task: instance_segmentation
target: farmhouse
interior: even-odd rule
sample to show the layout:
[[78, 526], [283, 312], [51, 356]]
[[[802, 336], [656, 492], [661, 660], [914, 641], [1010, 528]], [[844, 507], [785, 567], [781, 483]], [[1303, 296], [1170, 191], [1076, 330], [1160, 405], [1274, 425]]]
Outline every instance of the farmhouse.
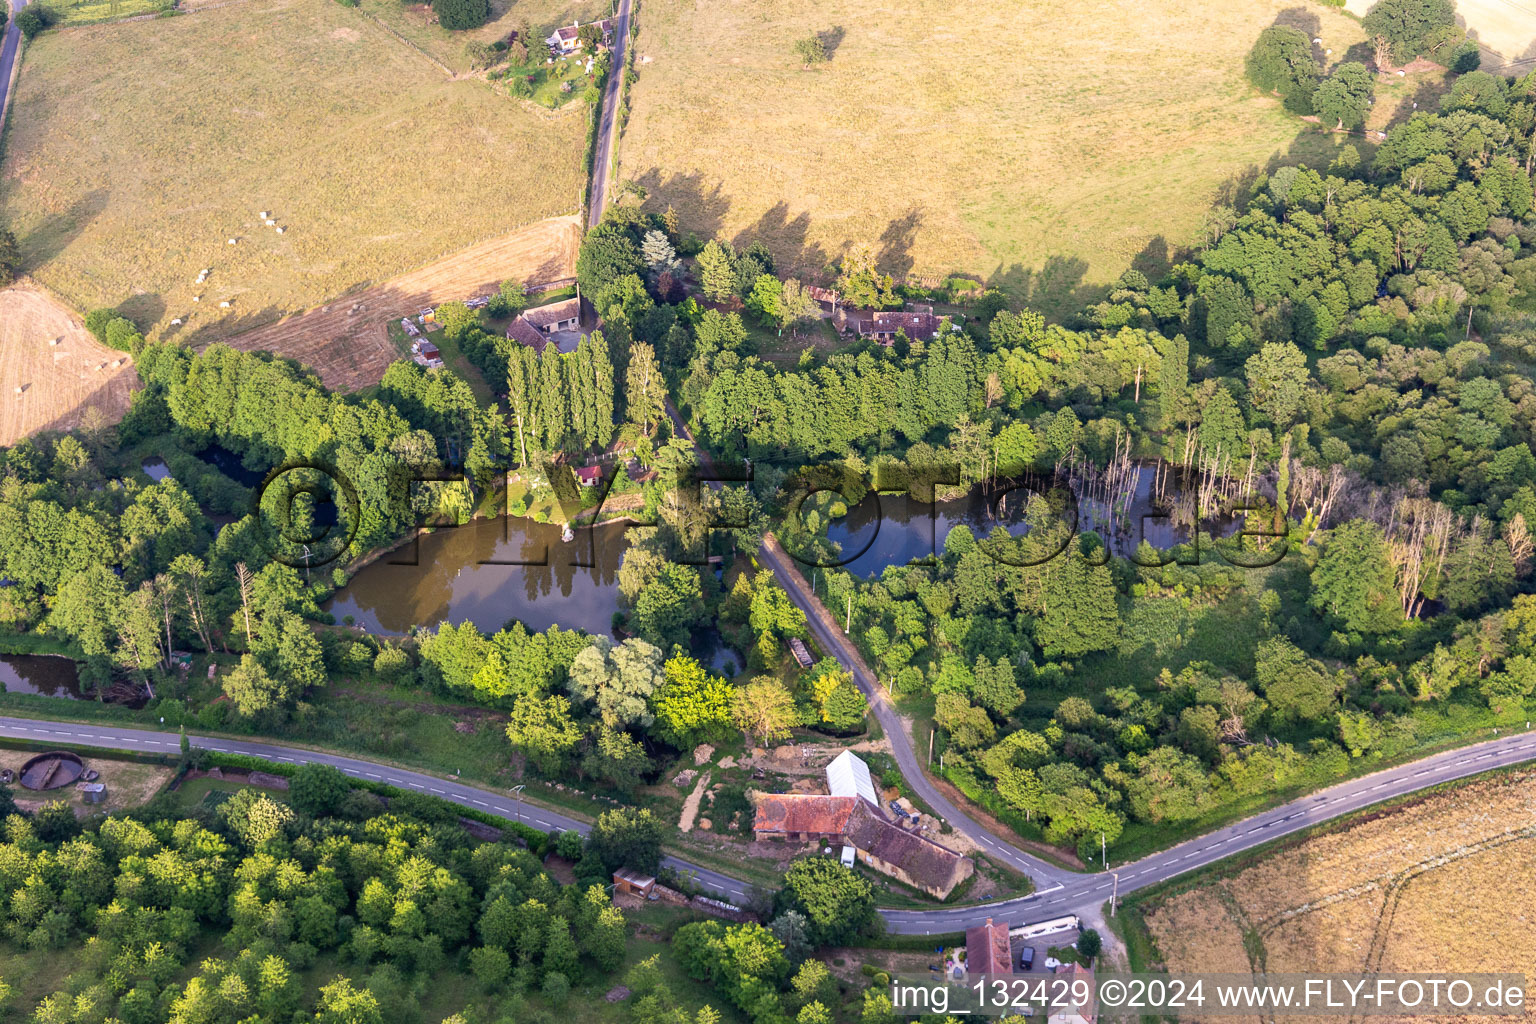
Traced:
[[989, 916], [984, 925], [966, 929], [967, 969], [970, 974], [1008, 975], [1012, 973], [1012, 960], [1008, 924], [995, 922]]
[[1071, 987], [1074, 980], [1082, 979], [1087, 982], [1087, 1001], [1081, 1005], [1069, 1004], [1054, 1008], [1048, 1019], [1048, 1024], [1097, 1024], [1097, 1011], [1095, 998], [1094, 973], [1092, 968], [1073, 963], [1062, 966], [1056, 972], [1057, 977], [1062, 978], [1068, 992], [1073, 991]]
[[[533, 348], [542, 354], [544, 347], [550, 343], [551, 336], [559, 332], [573, 332], [578, 330], [580, 325], [580, 300], [575, 297], [558, 302], [527, 310], [515, 319], [506, 332], [507, 338]], [[567, 351], [562, 345], [560, 351]]]
[[928, 341], [940, 330], [944, 318], [934, 314], [931, 306], [919, 306], [910, 311], [865, 311], [838, 309], [834, 320], [840, 332], [874, 340], [879, 344], [888, 346], [894, 343], [898, 330], [912, 340]]
[[757, 796], [753, 838], [842, 844], [841, 862], [850, 866], [855, 858], [873, 869], [942, 899], [975, 870], [969, 859], [916, 832], [893, 823], [881, 807], [866, 762], [846, 750], [826, 766], [826, 774], [830, 795], [784, 794]]
[[[557, 29], [546, 40], [552, 52], [558, 55], [568, 55], [578, 50], [581, 44], [579, 36], [580, 24], [577, 20], [572, 26], [563, 26]], [[613, 19], [604, 19], [594, 23], [601, 34], [602, 45], [607, 46], [611, 40], [613, 25]]]

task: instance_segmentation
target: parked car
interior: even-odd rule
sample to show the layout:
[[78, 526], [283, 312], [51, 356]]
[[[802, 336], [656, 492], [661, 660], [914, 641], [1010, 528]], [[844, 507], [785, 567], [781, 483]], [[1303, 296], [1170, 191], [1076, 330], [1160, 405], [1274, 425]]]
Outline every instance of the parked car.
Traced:
[[1022, 970], [1029, 970], [1033, 964], [1035, 955], [1035, 951], [1033, 947], [1025, 947], [1020, 951], [1019, 958], [1019, 965]]

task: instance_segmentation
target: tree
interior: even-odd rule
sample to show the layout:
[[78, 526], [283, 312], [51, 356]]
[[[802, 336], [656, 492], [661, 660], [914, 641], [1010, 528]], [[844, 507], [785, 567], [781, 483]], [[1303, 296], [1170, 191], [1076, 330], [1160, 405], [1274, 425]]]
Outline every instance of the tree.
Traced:
[[678, 749], [690, 748], [700, 742], [720, 736], [731, 724], [732, 687], [725, 679], [711, 674], [694, 658], [678, 654], [664, 663], [664, 684], [653, 694], [652, 707], [655, 716], [654, 729], [659, 738]]
[[1339, 65], [1332, 74], [1317, 89], [1313, 96], [1313, 108], [1324, 123], [1334, 120], [1336, 129], [1342, 130], [1358, 128], [1363, 123], [1371, 104], [1374, 86], [1374, 77], [1362, 63], [1346, 62]]
[[1333, 707], [1337, 688], [1321, 663], [1309, 658], [1284, 636], [1269, 638], [1261, 643], [1255, 653], [1256, 677], [1273, 712], [1281, 721], [1307, 722], [1319, 720]]
[[529, 692], [518, 698], [512, 709], [506, 732], [510, 743], [543, 773], [553, 775], [561, 770], [581, 739], [582, 732], [570, 715], [570, 702], [560, 694], [542, 697]]
[[716, 301], [722, 301], [734, 295], [736, 285], [735, 254], [728, 244], [712, 239], [698, 254], [695, 261], [699, 283], [706, 298]]
[[242, 717], [278, 721], [286, 717], [291, 694], [288, 685], [279, 679], [274, 679], [253, 655], [247, 654], [242, 656], [240, 664], [223, 676], [222, 688]]
[[609, 283], [627, 274], [640, 272], [644, 264], [639, 248], [626, 228], [619, 224], [606, 220], [587, 233], [578, 255], [577, 272], [579, 286], [585, 294], [597, 296]]
[[1271, 419], [1277, 426], [1284, 428], [1289, 425], [1301, 403], [1309, 378], [1305, 356], [1295, 345], [1288, 343], [1268, 343], [1246, 361], [1245, 370], [1252, 405]]
[[[5, 287], [13, 283], [21, 264], [21, 253], [14, 233], [7, 229], [0, 229], [0, 287]], [[4, 20], [0, 17], [0, 33], [4, 32]]]
[[443, 28], [454, 31], [473, 29], [484, 25], [491, 15], [489, 0], [433, 0], [432, 6]]
[[627, 794], [632, 793], [644, 780], [644, 776], [651, 770], [651, 763], [639, 742], [622, 730], [605, 727], [600, 730], [596, 742], [582, 760], [582, 772], [597, 780], [608, 783], [621, 792]]
[[837, 289], [844, 303], [851, 307], [882, 309], [895, 305], [897, 301], [892, 276], [878, 272], [872, 247], [867, 244], [859, 244], [854, 246], [842, 261], [840, 275], [837, 282]]
[[619, 808], [603, 812], [593, 826], [588, 838], [589, 849], [599, 858], [610, 873], [621, 867], [628, 867], [654, 875], [659, 868], [662, 840], [667, 829], [664, 823], [647, 809]]
[[1245, 64], [1247, 76], [1255, 86], [1265, 91], [1280, 94], [1288, 107], [1298, 113], [1310, 113], [1310, 103], [1320, 77], [1320, 70], [1312, 52], [1312, 45], [1306, 34], [1295, 27], [1276, 25], [1262, 31], [1248, 55]]
[[1311, 606], [1338, 618], [1349, 631], [1376, 634], [1394, 631], [1403, 623], [1402, 605], [1396, 587], [1396, 576], [1381, 528], [1368, 520], [1352, 520], [1338, 527], [1329, 538], [1311, 576], [1312, 589]]
[[664, 381], [653, 346], [640, 342], [632, 347], [626, 378], [626, 407], [628, 422], [640, 426], [648, 437], [654, 432], [654, 427], [665, 413], [666, 390]]
[[461, 340], [469, 330], [479, 326], [479, 314], [460, 301], [449, 301], [441, 304], [435, 309], [435, 321], [442, 325], [447, 338], [454, 340]]
[[616, 646], [603, 638], [580, 652], [571, 663], [568, 686], [573, 696], [595, 706], [604, 723], [612, 728], [636, 724], [649, 725], [653, 719], [648, 705], [652, 694], [661, 686], [663, 679], [661, 652], [656, 646], [639, 639], [631, 638]]
[[1080, 558], [1068, 556], [1055, 559], [1046, 567], [1042, 590], [1043, 613], [1036, 624], [1036, 639], [1047, 657], [1076, 658], [1095, 651], [1112, 649], [1119, 638], [1120, 624], [1116, 593], [1112, 575], [1106, 566], [1088, 566]]
[[290, 803], [298, 810], [313, 817], [331, 816], [336, 812], [352, 788], [346, 776], [333, 766], [312, 762], [301, 765], [292, 778], [290, 785]]
[[826, 62], [829, 58], [824, 42], [819, 35], [813, 34], [795, 41], [794, 50], [797, 57], [803, 62], [803, 66], [808, 69], [814, 65]]
[[878, 919], [872, 885], [867, 880], [834, 860], [816, 857], [796, 859], [785, 874], [785, 887], [781, 895], [786, 908], [803, 913], [810, 924], [812, 940], [817, 946], [850, 945], [855, 939], [868, 935]]
[[1364, 16], [1363, 25], [1368, 36], [1382, 41], [1387, 49], [1387, 54], [1401, 66], [1428, 52], [1432, 46], [1446, 40], [1455, 27], [1455, 12], [1452, 0], [1378, 0]]
[[641, 254], [653, 275], [663, 272], [675, 271], [680, 264], [675, 249], [665, 233], [653, 229], [646, 233], [641, 246]]
[[1098, 956], [1102, 948], [1102, 938], [1094, 928], [1087, 928], [1080, 932], [1076, 947], [1079, 954], [1091, 962], [1094, 958]]
[[758, 677], [733, 692], [731, 706], [733, 720], [751, 742], [772, 743], [788, 737], [795, 720], [793, 700], [786, 688], [772, 677]]

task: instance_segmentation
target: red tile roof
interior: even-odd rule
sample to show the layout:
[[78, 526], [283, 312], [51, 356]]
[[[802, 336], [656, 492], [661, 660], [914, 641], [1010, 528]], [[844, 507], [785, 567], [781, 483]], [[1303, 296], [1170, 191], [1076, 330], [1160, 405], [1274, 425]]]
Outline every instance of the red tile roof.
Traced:
[[861, 799], [849, 818], [843, 833], [850, 843], [866, 854], [899, 868], [921, 885], [947, 892], [961, 880], [965, 857], [917, 833], [901, 828], [885, 819], [878, 810]]
[[754, 825], [755, 832], [830, 835], [842, 833], [858, 802], [855, 798], [797, 794], [766, 794], [758, 797]]
[[984, 924], [966, 930], [967, 968], [968, 973], [1012, 974], [1012, 960], [1008, 924], [995, 922], [989, 917]]
[[527, 321], [536, 328], [544, 328], [551, 324], [570, 319], [577, 319], [580, 315], [580, 301], [575, 297], [527, 310], [519, 318]]
[[549, 342], [549, 338], [540, 331], [526, 319], [520, 316], [512, 322], [507, 331], [507, 337], [533, 349], [540, 354]]

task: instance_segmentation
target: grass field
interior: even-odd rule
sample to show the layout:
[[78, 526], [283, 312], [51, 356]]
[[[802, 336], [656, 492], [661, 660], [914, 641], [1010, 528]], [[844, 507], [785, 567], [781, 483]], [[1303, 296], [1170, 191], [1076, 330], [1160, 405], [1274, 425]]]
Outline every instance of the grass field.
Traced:
[[1368, 972], [1407, 973], [1440, 970], [1536, 973], [1536, 906], [1529, 886], [1536, 859], [1536, 774], [1528, 770], [1489, 777], [1367, 815], [1344, 827], [1280, 846], [1265, 855], [1204, 876], [1194, 884], [1180, 883], [1136, 908], [1154, 945], [1145, 956], [1171, 971]]
[[0, 419], [0, 445], [9, 445], [39, 430], [73, 429], [89, 418], [104, 424], [115, 423], [128, 407], [130, 393], [138, 378], [124, 353], [104, 347], [80, 325], [80, 321], [40, 289], [19, 284], [0, 291]]
[[[964, 6], [927, 0], [892, 7], [867, 0], [759, 0], [705, 5], [686, 0], [648, 0], [639, 18], [638, 77], [620, 153], [619, 177], [637, 179], [699, 235], [764, 239], [783, 260], [818, 269], [852, 242], [870, 242], [892, 272], [929, 276], [955, 271], [976, 272], [1044, 305], [1066, 304], [1078, 287], [1110, 281], [1139, 257], [1157, 264], [1168, 247], [1191, 242], [1224, 185], [1280, 157], [1323, 160], [1334, 144], [1327, 135], [1301, 134], [1304, 125], [1246, 85], [1242, 59], [1260, 32], [1278, 19], [1298, 22], [1339, 59], [1364, 36], [1359, 24], [1335, 9], [1287, 0], [1172, 0], [1153, 11], [1127, 0], [1095, 5], [1091, 15], [1064, 0], [1028, 4], [989, 0]], [[830, 62], [813, 71], [802, 71], [790, 50], [795, 40], [815, 32], [829, 40]]]
[[[587, 114], [579, 103], [553, 115], [498, 93], [482, 81], [457, 80], [363, 14], [327, 0], [254, 0], [185, 16], [46, 33], [27, 47], [0, 169], [0, 219], [17, 231], [28, 271], [77, 309], [119, 304], [153, 335], [166, 336], [173, 318], [185, 320], [178, 336], [198, 342], [221, 338], [308, 309], [359, 286], [377, 283], [533, 222], [574, 211], [580, 198]], [[268, 211], [285, 233], [264, 225], [258, 213]], [[204, 268], [212, 271], [205, 285], [194, 283]]]

